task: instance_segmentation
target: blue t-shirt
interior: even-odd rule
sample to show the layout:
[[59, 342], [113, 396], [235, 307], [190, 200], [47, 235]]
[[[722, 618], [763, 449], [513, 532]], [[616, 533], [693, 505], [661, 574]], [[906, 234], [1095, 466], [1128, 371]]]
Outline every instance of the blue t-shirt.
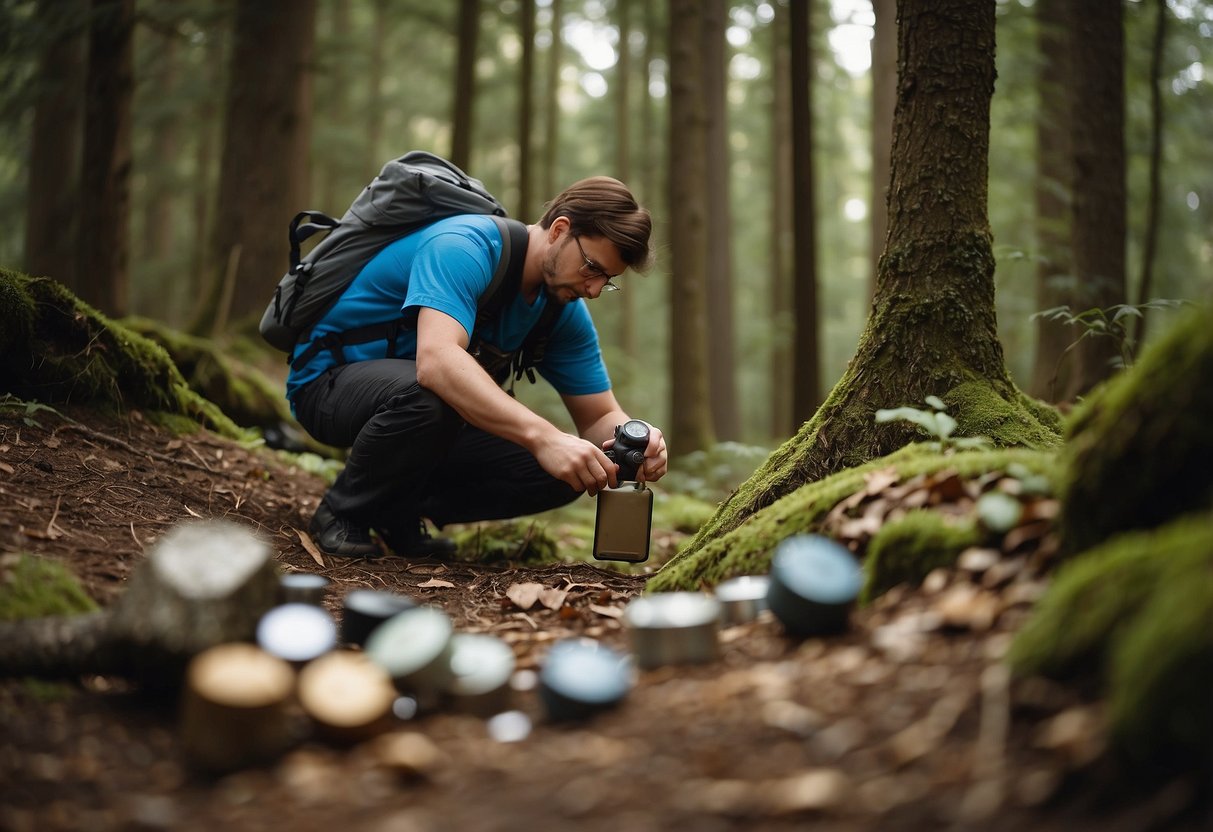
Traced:
[[[459, 321], [472, 339], [479, 298], [486, 291], [501, 255], [502, 241], [496, 223], [487, 215], [463, 215], [440, 220], [389, 245], [368, 262], [340, 298], [312, 329], [311, 339], [296, 346], [292, 360], [316, 337], [406, 317], [413, 323], [400, 329], [394, 354], [398, 357], [416, 358], [416, 315], [422, 306], [442, 311]], [[583, 299], [567, 303], [552, 331], [544, 357], [535, 368], [560, 394], [575, 395], [598, 393], [611, 389], [596, 331]], [[518, 348], [542, 312], [548, 298], [542, 291], [532, 305], [519, 293], [497, 318], [485, 324], [477, 334], [482, 341], [508, 353]], [[303, 368], [290, 370], [285, 389], [292, 404], [299, 389], [338, 363], [331, 350], [321, 350]], [[346, 362], [383, 358], [387, 350], [383, 340], [344, 347]]]

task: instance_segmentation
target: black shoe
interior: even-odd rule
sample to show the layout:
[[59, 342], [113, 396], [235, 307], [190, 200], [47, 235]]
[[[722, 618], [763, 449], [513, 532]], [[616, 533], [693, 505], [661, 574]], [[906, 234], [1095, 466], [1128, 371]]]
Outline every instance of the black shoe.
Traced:
[[376, 557], [382, 555], [382, 550], [371, 537], [369, 531], [336, 514], [325, 502], [321, 501], [312, 519], [309, 529], [310, 534], [320, 550], [326, 554], [336, 557]]
[[418, 519], [414, 524], [405, 523], [389, 529], [377, 529], [378, 533], [390, 550], [396, 555], [410, 557], [425, 557], [448, 558], [456, 554], [458, 546], [449, 538], [430, 535], [424, 520]]

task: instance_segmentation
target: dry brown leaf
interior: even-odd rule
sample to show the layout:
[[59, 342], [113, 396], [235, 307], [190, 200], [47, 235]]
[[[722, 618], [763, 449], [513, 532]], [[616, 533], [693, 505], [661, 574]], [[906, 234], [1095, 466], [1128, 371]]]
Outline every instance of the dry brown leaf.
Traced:
[[456, 585], [452, 582], [436, 578], [432, 578], [424, 582], [416, 585], [419, 588], [454, 588]]
[[52, 435], [45, 438], [43, 441], [44, 446], [48, 448], [55, 449], [61, 446], [61, 440], [57, 437]]
[[298, 529], [294, 529], [299, 539], [301, 544], [317, 564], [322, 568], [326, 568], [326, 564], [323, 559], [322, 555], [318, 548], [308, 534]]
[[10, 465], [6, 463], [0, 461], [0, 470], [7, 474], [11, 475], [15, 473], [15, 469]]
[[506, 591], [506, 595], [520, 610], [530, 610], [538, 600], [544, 589], [543, 585], [535, 582], [513, 583]]
[[611, 618], [618, 619], [622, 617], [623, 611], [622, 607], [612, 607], [595, 604], [590, 604], [588, 607], [591, 611], [603, 616]]

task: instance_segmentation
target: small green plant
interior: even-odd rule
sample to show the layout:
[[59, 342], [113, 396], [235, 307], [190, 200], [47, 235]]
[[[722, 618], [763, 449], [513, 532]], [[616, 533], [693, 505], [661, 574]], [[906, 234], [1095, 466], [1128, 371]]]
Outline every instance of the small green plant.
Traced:
[[33, 417], [33, 414], [43, 411], [65, 418], [58, 411], [51, 407], [35, 401], [25, 401], [8, 392], [0, 400], [0, 409], [23, 411], [22, 421], [29, 427], [42, 427]]
[[1058, 367], [1068, 353], [1084, 340], [1090, 338], [1111, 338], [1116, 344], [1119, 354], [1116, 360], [1116, 368], [1121, 369], [1132, 366], [1136, 342], [1129, 328], [1130, 321], [1144, 318], [1144, 311], [1148, 309], [1156, 310], [1173, 309], [1189, 303], [1185, 300], [1156, 299], [1139, 305], [1119, 304], [1105, 308], [1095, 307], [1076, 313], [1067, 304], [1035, 313], [1029, 318], [1034, 321], [1040, 319], [1062, 323], [1067, 326], [1079, 326], [1082, 334], [1063, 351], [1058, 363]]
[[959, 423], [946, 412], [947, 406], [938, 396], [930, 395], [924, 400], [931, 410], [922, 410], [911, 407], [904, 407], [877, 410], [875, 417], [876, 423], [885, 423], [893, 421], [908, 421], [916, 425], [937, 440], [933, 444], [939, 451], [946, 451], [950, 449], [968, 449], [986, 447], [991, 444], [987, 437], [951, 437]]

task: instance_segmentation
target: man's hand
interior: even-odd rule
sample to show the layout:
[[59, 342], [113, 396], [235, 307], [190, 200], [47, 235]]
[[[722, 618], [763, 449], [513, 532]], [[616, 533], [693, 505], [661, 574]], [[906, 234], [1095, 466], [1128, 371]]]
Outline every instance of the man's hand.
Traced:
[[[649, 428], [649, 439], [644, 454], [644, 465], [637, 470], [637, 482], [655, 482], [667, 473], [668, 467], [667, 446], [661, 430], [655, 426], [646, 422]], [[617, 440], [613, 437], [602, 443], [603, 451], [613, 448]], [[617, 466], [612, 464], [611, 468], [617, 470]]]
[[579, 492], [584, 491], [592, 496], [607, 487], [617, 487], [616, 466], [593, 443], [567, 433], [558, 433], [551, 439], [541, 443], [534, 451], [536, 459], [545, 471], [569, 485]]

